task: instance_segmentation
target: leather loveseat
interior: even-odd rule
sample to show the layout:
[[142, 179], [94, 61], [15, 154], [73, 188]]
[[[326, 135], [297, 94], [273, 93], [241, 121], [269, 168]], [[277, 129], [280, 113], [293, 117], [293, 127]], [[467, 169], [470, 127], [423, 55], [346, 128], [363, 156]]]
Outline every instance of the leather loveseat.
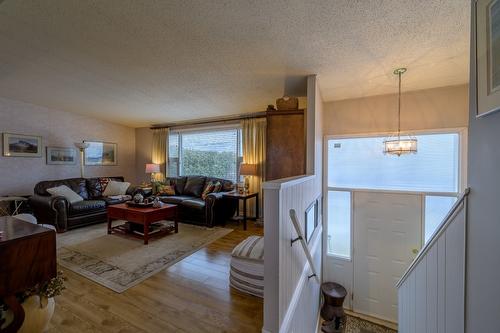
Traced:
[[[224, 192], [228, 192], [234, 190], [234, 183], [228, 180], [210, 177], [200, 176], [183, 176], [179, 177], [169, 177], [162, 183], [174, 186], [175, 191], [175, 195], [165, 196], [158, 196], [162, 202], [178, 205], [178, 220], [182, 222], [212, 227], [218, 224], [224, 224], [226, 220], [234, 216], [237, 208], [237, 203], [233, 200], [229, 200], [223, 197]], [[204, 200], [201, 196], [206, 184], [219, 181], [222, 184], [221, 192], [212, 193], [208, 194]]]
[[[123, 202], [127, 199], [113, 199], [102, 196], [103, 189], [101, 179], [106, 178], [116, 181], [124, 181], [124, 177], [103, 177], [101, 178], [77, 178], [48, 181], [44, 181], [37, 183], [34, 189], [34, 195], [29, 199], [29, 203], [38, 222], [42, 224], [50, 224], [55, 226], [58, 232], [62, 232], [77, 227], [96, 223], [105, 222], [107, 219], [106, 206]], [[85, 200], [71, 204], [62, 196], [51, 196], [46, 190], [61, 185], [65, 185], [81, 196]], [[130, 186], [127, 190], [127, 194], [133, 196], [136, 191], [135, 186]]]

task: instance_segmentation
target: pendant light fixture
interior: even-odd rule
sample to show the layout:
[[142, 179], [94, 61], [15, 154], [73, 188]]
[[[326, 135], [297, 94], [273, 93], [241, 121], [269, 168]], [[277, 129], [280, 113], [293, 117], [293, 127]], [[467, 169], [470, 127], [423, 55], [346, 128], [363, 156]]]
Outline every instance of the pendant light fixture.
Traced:
[[397, 134], [390, 137], [384, 140], [384, 154], [396, 155], [399, 156], [412, 153], [417, 153], [417, 139], [408, 135], [401, 135], [401, 76], [408, 70], [405, 68], [399, 68], [395, 69], [393, 73], [398, 76], [399, 83], [398, 104], [398, 129]]

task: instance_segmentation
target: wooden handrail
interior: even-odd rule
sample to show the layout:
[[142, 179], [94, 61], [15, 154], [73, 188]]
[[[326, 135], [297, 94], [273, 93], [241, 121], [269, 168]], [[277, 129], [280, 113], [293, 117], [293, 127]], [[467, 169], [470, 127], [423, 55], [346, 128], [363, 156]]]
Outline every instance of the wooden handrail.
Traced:
[[310, 252], [306, 242], [295, 210], [294, 209], [290, 209], [289, 214], [293, 225], [298, 236], [299, 237], [294, 240], [292, 240], [292, 246], [294, 242], [294, 241], [299, 240], [301, 244], [305, 254], [311, 270], [312, 274], [310, 277], [314, 277], [319, 284], [320, 282], [319, 277], [315, 268], [312, 256]]
[[429, 240], [419, 252], [408, 268], [397, 283], [395, 288], [399, 288], [416, 266], [430, 249], [432, 245], [436, 242], [441, 234], [446, 231], [447, 227], [452, 223], [453, 219], [458, 212], [458, 208], [466, 204], [466, 199], [471, 189], [467, 188], [459, 197], [448, 213], [438, 227], [431, 236]]

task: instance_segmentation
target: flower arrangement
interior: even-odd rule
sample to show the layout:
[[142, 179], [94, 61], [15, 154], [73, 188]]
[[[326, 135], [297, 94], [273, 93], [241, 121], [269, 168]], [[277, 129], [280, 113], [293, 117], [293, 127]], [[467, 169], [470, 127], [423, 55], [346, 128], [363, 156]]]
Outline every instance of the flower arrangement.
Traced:
[[40, 296], [40, 301], [48, 299], [60, 295], [65, 288], [64, 283], [66, 279], [62, 271], [58, 271], [56, 277], [53, 278], [41, 284], [38, 284], [24, 292], [21, 296], [21, 301], [23, 301], [29, 297], [35, 295]]

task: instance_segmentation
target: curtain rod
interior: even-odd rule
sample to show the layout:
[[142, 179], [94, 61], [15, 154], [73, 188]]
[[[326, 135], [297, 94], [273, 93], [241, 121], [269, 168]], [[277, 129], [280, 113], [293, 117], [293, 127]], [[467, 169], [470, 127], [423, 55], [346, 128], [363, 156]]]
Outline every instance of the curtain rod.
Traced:
[[238, 115], [232, 116], [223, 117], [207, 118], [199, 120], [187, 121], [183, 121], [175, 123], [170, 123], [153, 125], [149, 128], [151, 129], [170, 128], [184, 126], [201, 125], [208, 124], [221, 123], [240, 120], [246, 119], [257, 118], [261, 118], [266, 116], [266, 111], [261, 111], [263, 112], [258, 112]]

